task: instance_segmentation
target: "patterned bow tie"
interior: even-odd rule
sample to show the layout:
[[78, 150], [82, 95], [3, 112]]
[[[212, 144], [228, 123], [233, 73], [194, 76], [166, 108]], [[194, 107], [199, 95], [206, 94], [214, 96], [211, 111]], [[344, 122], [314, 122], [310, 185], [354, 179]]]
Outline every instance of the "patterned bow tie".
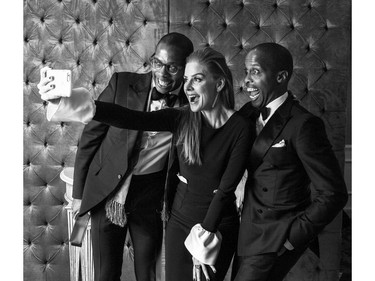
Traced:
[[163, 94], [157, 91], [156, 87], [154, 87], [151, 94], [151, 100], [159, 100], [164, 99], [168, 107], [173, 107], [176, 101], [178, 96], [176, 95], [167, 93]]

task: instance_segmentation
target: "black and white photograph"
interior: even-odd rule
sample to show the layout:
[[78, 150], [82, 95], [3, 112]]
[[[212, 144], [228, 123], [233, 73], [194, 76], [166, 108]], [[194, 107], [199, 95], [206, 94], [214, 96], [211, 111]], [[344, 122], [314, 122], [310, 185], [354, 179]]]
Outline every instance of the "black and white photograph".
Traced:
[[[371, 107], [358, 127], [354, 124], [354, 104], [373, 105], [371, 86], [361, 89], [354, 87], [356, 74], [371, 84], [372, 62], [366, 58], [372, 52], [369, 33], [358, 33], [353, 18], [371, 20], [371, 12], [359, 13], [356, 7], [365, 5], [346, 0], [26, 0], [16, 6], [18, 23], [16, 34], [3, 37], [20, 61], [19, 73], [11, 74], [11, 57], [4, 50], [3, 83], [6, 87], [3, 97], [18, 96], [15, 104], [7, 103], [8, 110], [17, 107], [16, 118], [5, 112], [3, 120], [16, 134], [9, 132], [2, 147], [6, 152], [4, 159], [4, 188], [17, 191], [4, 197], [2, 232], [11, 237], [16, 234], [3, 253], [4, 264], [12, 263], [9, 254], [16, 254], [17, 277], [12, 275], [11, 265], [6, 265], [6, 280], [43, 281], [335, 281], [372, 280], [371, 273], [354, 277], [355, 263], [371, 271], [372, 222], [373, 180], [359, 176], [361, 183], [352, 180], [352, 140], [354, 150], [370, 146], [372, 131]], [[367, 154], [369, 159], [355, 158], [363, 173], [371, 177], [371, 154]], [[352, 231], [359, 223], [365, 230], [356, 231], [357, 258], [352, 257]], [[352, 186], [367, 201], [352, 203]], [[6, 19], [1, 25], [11, 33], [11, 19]], [[354, 49], [355, 36], [364, 42], [363, 47]], [[7, 169], [12, 166], [18, 171], [14, 176]], [[12, 153], [12, 147], [17, 147], [17, 155]]]

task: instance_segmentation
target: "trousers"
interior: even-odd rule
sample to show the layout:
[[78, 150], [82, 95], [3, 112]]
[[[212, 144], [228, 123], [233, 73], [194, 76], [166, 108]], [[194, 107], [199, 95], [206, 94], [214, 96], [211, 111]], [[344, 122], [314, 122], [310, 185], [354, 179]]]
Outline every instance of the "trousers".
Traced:
[[234, 261], [235, 266], [239, 266], [236, 277], [235, 277], [234, 281], [282, 281], [287, 274], [290, 270], [295, 264], [307, 248], [307, 246], [304, 246], [297, 249], [290, 251], [285, 249], [285, 250], [282, 254], [274, 253], [268, 253], [251, 256], [237, 257], [235, 263]]
[[161, 250], [163, 232], [163, 228], [160, 213], [161, 209], [165, 177], [159, 173], [150, 176], [146, 175], [142, 176], [133, 176], [130, 184], [129, 191], [125, 204], [125, 208], [127, 215], [127, 223], [125, 227], [121, 227], [112, 223], [107, 219], [105, 211], [106, 199], [91, 210], [91, 229], [93, 253], [95, 281], [120, 281], [123, 259], [124, 247], [127, 231], [129, 231], [134, 251], [134, 265], [136, 281], [156, 281], [156, 262]]

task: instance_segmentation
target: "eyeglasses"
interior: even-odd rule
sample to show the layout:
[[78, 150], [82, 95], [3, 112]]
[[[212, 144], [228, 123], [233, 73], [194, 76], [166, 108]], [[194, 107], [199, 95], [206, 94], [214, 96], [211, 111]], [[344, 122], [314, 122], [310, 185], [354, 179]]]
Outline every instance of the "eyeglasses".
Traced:
[[176, 75], [180, 69], [181, 70], [183, 67], [184, 66], [173, 64], [165, 64], [161, 62], [161, 61], [154, 57], [151, 57], [150, 59], [151, 67], [156, 70], [160, 70], [165, 66], [168, 73], [172, 75]]

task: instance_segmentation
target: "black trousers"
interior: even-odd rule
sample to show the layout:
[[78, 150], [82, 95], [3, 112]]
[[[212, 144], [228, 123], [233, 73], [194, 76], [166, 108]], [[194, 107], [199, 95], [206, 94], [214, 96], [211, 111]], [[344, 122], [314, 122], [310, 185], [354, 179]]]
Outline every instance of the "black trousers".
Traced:
[[129, 230], [134, 250], [134, 262], [136, 281], [156, 281], [156, 276], [155, 272], [156, 266], [156, 262], [161, 250], [163, 231], [162, 223], [160, 213], [165, 177], [160, 172], [149, 176], [133, 176], [126, 201], [125, 207], [127, 214], [127, 226], [121, 227], [113, 224], [106, 218], [105, 209], [106, 199], [91, 211], [91, 228], [93, 251], [95, 281], [120, 281], [121, 272], [123, 260], [123, 251], [127, 230]]
[[[184, 242], [194, 224], [189, 223], [177, 217], [172, 215], [172, 216], [168, 222], [166, 230], [166, 242], [165, 246], [166, 264], [166, 281], [193, 281], [193, 267], [192, 256], [186, 248]], [[226, 223], [221, 223], [218, 229], [222, 236], [222, 242], [218, 258], [215, 265], [217, 271], [215, 275], [209, 267], [208, 269], [210, 277], [210, 281], [223, 281], [228, 270], [237, 245], [238, 238], [239, 222], [238, 218], [234, 218], [233, 221]], [[201, 276], [201, 280], [206, 280], [202, 272]]]
[[235, 266], [240, 265], [236, 276], [234, 280], [237, 281], [282, 281], [287, 274], [290, 270], [296, 263], [301, 256], [307, 248], [307, 246], [289, 251], [287, 250], [280, 255], [277, 253], [268, 253], [257, 255], [252, 256], [236, 257]]

